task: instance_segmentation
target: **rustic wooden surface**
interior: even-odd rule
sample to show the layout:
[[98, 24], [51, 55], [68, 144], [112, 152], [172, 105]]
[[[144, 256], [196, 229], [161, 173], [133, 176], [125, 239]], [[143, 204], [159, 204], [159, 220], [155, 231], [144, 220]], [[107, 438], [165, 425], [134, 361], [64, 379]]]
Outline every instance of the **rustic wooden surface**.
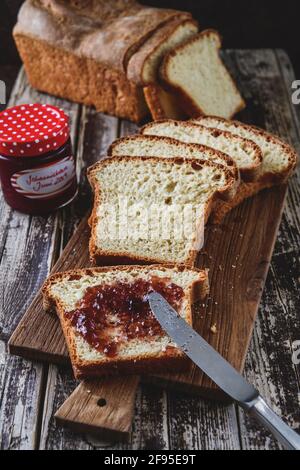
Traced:
[[[57, 427], [53, 418], [54, 413], [76, 387], [70, 371], [62, 366], [44, 366], [6, 355], [6, 342], [84, 213], [89, 196], [84, 182], [81, 187], [81, 199], [57, 215], [46, 218], [33, 218], [14, 213], [1, 201], [0, 239], [1, 255], [0, 381], [2, 388], [0, 418], [2, 448], [81, 449], [105, 448], [183, 449], [261, 449], [278, 448], [270, 436], [255, 425], [232, 405], [219, 405], [145, 385], [140, 386], [135, 406], [133, 429], [129, 443], [125, 444], [102, 442], [87, 434], [78, 435]], [[299, 430], [299, 367], [292, 364], [292, 342], [300, 338], [299, 303], [296, 286], [299, 274], [298, 264], [299, 230], [299, 190], [295, 176], [290, 183], [290, 190], [260, 310], [246, 363], [246, 376], [256, 385], [267, 400], [294, 428]], [[229, 51], [225, 57], [248, 102], [248, 107], [241, 117], [276, 132], [299, 148], [299, 109], [291, 105], [291, 83], [293, 75], [288, 59], [282, 51]], [[83, 173], [83, 167], [95, 160], [117, 134], [118, 128], [117, 120], [99, 115], [92, 110], [58, 100], [53, 100], [72, 115], [74, 145], [78, 155], [78, 173]], [[47, 96], [38, 94], [30, 89], [21, 74], [12, 96], [11, 103], [33, 100], [49, 100]], [[106, 142], [102, 142], [102, 135], [106, 135]], [[127, 124], [121, 126], [127, 132]]]

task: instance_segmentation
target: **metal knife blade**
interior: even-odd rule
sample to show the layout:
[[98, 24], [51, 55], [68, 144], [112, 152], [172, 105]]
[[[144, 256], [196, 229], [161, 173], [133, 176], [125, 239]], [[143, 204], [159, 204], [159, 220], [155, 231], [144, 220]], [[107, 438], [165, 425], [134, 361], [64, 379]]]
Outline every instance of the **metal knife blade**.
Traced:
[[262, 398], [257, 390], [251, 385], [213, 348], [192, 328], [178, 314], [161, 295], [156, 292], [149, 293], [149, 301], [152, 312], [162, 327], [176, 344], [180, 348], [184, 351], [187, 356], [227, 394], [232, 398], [246, 411], [271, 431], [274, 436], [286, 449], [293, 450], [300, 450], [300, 436], [292, 429], [277, 415], [273, 411]]
[[156, 318], [162, 327], [168, 334], [180, 349], [182, 349], [187, 356], [227, 394], [242, 405], [247, 407], [247, 403], [249, 403], [256, 399], [259, 395], [255, 388], [251, 385], [213, 348], [194, 330], [187, 324], [160, 294], [153, 292], [149, 294], [149, 301], [151, 309]]

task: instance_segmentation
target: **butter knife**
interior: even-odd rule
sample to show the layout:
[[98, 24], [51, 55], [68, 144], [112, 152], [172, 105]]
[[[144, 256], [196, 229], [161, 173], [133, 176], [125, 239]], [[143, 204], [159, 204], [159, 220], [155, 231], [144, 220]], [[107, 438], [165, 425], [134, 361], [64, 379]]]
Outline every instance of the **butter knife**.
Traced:
[[180, 349], [209, 377], [229, 396], [245, 411], [255, 418], [262, 424], [269, 429], [276, 439], [282, 444], [285, 449], [292, 450], [300, 450], [300, 436], [293, 430], [277, 415], [272, 410], [254, 387], [250, 384], [213, 348], [192, 328], [187, 324], [161, 295], [156, 292], [149, 293], [149, 301], [151, 310], [161, 326]]

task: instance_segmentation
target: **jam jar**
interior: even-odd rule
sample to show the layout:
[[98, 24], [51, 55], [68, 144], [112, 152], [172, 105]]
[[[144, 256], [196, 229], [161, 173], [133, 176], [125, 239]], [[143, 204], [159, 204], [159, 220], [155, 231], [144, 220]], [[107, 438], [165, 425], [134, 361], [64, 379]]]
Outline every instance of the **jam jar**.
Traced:
[[77, 183], [74, 158], [70, 138], [69, 118], [62, 109], [46, 104], [26, 104], [8, 108], [0, 113], [0, 175], [2, 188], [5, 200], [12, 208], [25, 213], [36, 215], [48, 213], [66, 205], [73, 200], [77, 193]]

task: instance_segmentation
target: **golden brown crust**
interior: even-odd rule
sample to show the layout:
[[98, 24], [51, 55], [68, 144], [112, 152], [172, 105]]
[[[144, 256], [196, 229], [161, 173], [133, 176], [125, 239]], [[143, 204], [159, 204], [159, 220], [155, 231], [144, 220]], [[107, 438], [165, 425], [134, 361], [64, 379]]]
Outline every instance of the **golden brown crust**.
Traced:
[[212, 213], [210, 217], [210, 222], [214, 224], [221, 224], [226, 214], [243, 202], [244, 200], [253, 196], [264, 189], [269, 188], [274, 184], [270, 183], [265, 183], [261, 182], [247, 183], [242, 182], [239, 187], [235, 196], [232, 200], [227, 202], [221, 201], [215, 201], [214, 207]]
[[[191, 96], [186, 93], [181, 87], [170, 81], [167, 71], [169, 64], [173, 57], [188, 44], [198, 41], [199, 38], [213, 34], [218, 42], [218, 49], [221, 49], [222, 40], [220, 34], [215, 30], [211, 29], [207, 29], [176, 47], [166, 55], [160, 68], [160, 77], [166, 89], [174, 92], [178, 97], [180, 104], [187, 114], [193, 119], [205, 114], [204, 110], [200, 108], [198, 104], [193, 100]], [[236, 91], [240, 96], [240, 103], [228, 118], [230, 118], [240, 111], [245, 108], [246, 104], [239, 92], [233, 78], [225, 66], [224, 71], [233, 84]], [[224, 64], [219, 56], [220, 65], [224, 66]]]
[[[133, 263], [141, 264], [165, 263], [165, 259], [156, 258], [152, 258], [145, 256], [140, 256], [128, 253], [120, 252], [111, 252], [103, 250], [97, 246], [96, 239], [96, 228], [99, 222], [99, 218], [97, 214], [97, 209], [101, 204], [101, 189], [94, 175], [101, 168], [106, 165], [110, 165], [112, 162], [121, 161], [128, 162], [129, 160], [134, 161], [140, 160], [150, 162], [155, 165], [158, 161], [159, 163], [184, 164], [187, 160], [180, 158], [169, 158], [167, 159], [159, 157], [133, 157], [124, 156], [120, 157], [111, 157], [100, 161], [87, 170], [87, 175], [95, 195], [93, 209], [89, 221], [91, 229], [91, 235], [89, 243], [89, 250], [91, 259], [95, 264], [111, 261], [116, 263], [125, 262], [129, 263], [131, 259]], [[209, 217], [213, 202], [217, 195], [226, 197], [226, 194], [231, 194], [236, 181], [228, 169], [221, 165], [205, 160], [188, 159], [190, 163], [200, 168], [203, 166], [211, 166], [216, 167], [225, 172], [227, 184], [219, 191], [215, 193], [207, 203], [204, 212], [205, 224]], [[194, 266], [196, 262], [198, 252], [195, 250], [191, 250], [187, 258], [183, 263], [189, 266]]]
[[95, 1], [89, 2], [87, 6], [79, 2], [73, 4], [68, 1], [56, 0], [26, 0], [19, 11], [18, 22], [15, 28], [15, 33], [21, 33], [33, 38], [44, 40], [56, 47], [60, 47], [79, 56], [92, 59], [109, 68], [125, 72], [130, 58], [147, 39], [159, 28], [169, 21], [182, 15], [186, 17], [191, 14], [169, 9], [162, 9], [145, 6], [131, 0], [119, 0], [112, 2]]
[[47, 93], [87, 105], [94, 105], [98, 111], [117, 116], [139, 123], [147, 116], [149, 112], [143, 96], [143, 89], [128, 81], [124, 73], [109, 69], [94, 61], [79, 57], [71, 53], [52, 46], [43, 41], [17, 34], [15, 40], [20, 54], [30, 83], [33, 87]]
[[14, 37], [31, 85], [39, 90], [67, 99], [87, 105], [95, 105], [96, 110], [140, 123], [149, 113], [142, 88], [127, 79], [125, 70], [131, 55], [161, 26], [176, 19], [192, 17], [189, 13], [141, 6], [136, 2], [119, 0], [109, 7], [105, 2], [92, 2], [88, 8], [84, 5], [59, 2], [55, 0], [26, 0], [20, 11], [17, 25], [14, 29]]
[[[50, 305], [55, 308], [59, 317], [68, 348], [75, 377], [78, 379], [123, 373], [130, 374], [137, 374], [151, 372], [155, 369], [157, 371], [164, 370], [168, 367], [176, 368], [176, 370], [181, 370], [188, 365], [186, 357], [181, 351], [175, 348], [169, 348], [164, 352], [154, 355], [146, 355], [137, 357], [136, 361], [125, 359], [121, 357], [107, 361], [86, 362], [78, 358], [74, 341], [75, 334], [66, 317], [63, 305], [51, 295], [51, 286], [55, 283], [74, 275], [82, 275], [86, 274], [93, 275], [93, 273], [119, 271], [129, 271], [133, 268], [143, 270], [145, 269], [141, 266], [118, 266], [113, 268], [104, 267], [80, 269], [73, 270], [63, 273], [57, 273], [48, 278], [43, 287], [43, 293], [44, 305], [46, 308]], [[208, 280], [207, 271], [203, 271], [198, 269], [192, 269], [198, 275], [198, 279], [191, 283], [186, 292], [190, 299], [190, 304], [205, 297], [208, 292]], [[149, 266], [149, 271], [155, 269], [165, 270], [172, 269], [179, 271], [190, 270], [187, 266], [170, 265], [157, 265]], [[192, 311], [190, 305], [186, 314], [187, 321], [192, 325]]]
[[262, 156], [262, 152], [259, 146], [249, 139], [245, 139], [235, 135], [230, 132], [217, 129], [213, 128], [209, 128], [189, 121], [179, 121], [166, 119], [164, 120], [160, 120], [146, 124], [140, 129], [140, 133], [150, 135], [146, 132], [153, 127], [157, 126], [159, 124], [166, 124], [171, 123], [172, 125], [184, 127], [192, 127], [201, 130], [201, 127], [205, 132], [209, 132], [215, 137], [221, 136], [227, 137], [227, 139], [231, 141], [238, 138], [240, 142], [241, 140], [249, 148], [251, 148], [254, 153], [254, 160], [251, 166], [244, 167], [240, 167], [239, 169], [242, 180], [249, 182], [254, 181], [259, 177], [259, 173], [262, 163], [263, 158]]
[[[152, 54], [155, 53], [160, 46], [180, 27], [186, 24], [190, 24], [196, 26], [197, 28], [198, 22], [192, 19], [190, 14], [186, 15], [182, 14], [179, 18], [172, 19], [163, 26], [156, 30], [152, 35], [138, 50], [131, 58], [127, 67], [127, 75], [128, 79], [139, 85], [145, 86], [151, 84], [155, 84], [152, 82], [145, 82], [143, 74], [143, 70], [145, 63]], [[155, 83], [157, 80], [156, 76]]]
[[152, 84], [147, 86], [143, 89], [146, 102], [150, 111], [153, 120], [170, 119], [186, 120], [188, 116], [183, 110], [178, 102], [177, 98], [173, 92], [165, 91], [160, 85], [156, 84]]

